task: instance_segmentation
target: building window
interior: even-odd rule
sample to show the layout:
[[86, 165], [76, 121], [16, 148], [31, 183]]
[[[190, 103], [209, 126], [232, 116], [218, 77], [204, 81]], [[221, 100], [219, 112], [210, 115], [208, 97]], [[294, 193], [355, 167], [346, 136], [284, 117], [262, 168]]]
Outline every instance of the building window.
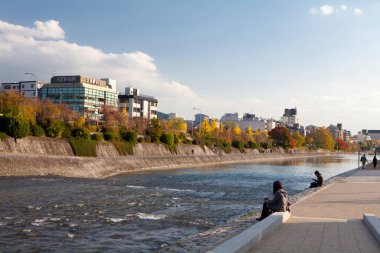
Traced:
[[34, 88], [35, 86], [35, 84], [31, 84], [31, 88]]
[[22, 89], [26, 88], [25, 87], [25, 85], [22, 85]]

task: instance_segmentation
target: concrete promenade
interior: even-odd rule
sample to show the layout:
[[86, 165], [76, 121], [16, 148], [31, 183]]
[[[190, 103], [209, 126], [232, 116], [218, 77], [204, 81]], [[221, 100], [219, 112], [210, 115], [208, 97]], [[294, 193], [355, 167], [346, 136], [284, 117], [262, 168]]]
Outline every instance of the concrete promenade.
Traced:
[[380, 169], [374, 170], [369, 165], [366, 170], [359, 170], [349, 177], [342, 178], [326, 186], [302, 200], [291, 206], [292, 218], [287, 222], [283, 224], [274, 232], [263, 239], [251, 252], [287, 252], [291, 253], [304, 252], [341, 252], [347, 253], [372, 252], [370, 253], [380, 252], [380, 246], [363, 222], [363, 213], [369, 213], [380, 217]]

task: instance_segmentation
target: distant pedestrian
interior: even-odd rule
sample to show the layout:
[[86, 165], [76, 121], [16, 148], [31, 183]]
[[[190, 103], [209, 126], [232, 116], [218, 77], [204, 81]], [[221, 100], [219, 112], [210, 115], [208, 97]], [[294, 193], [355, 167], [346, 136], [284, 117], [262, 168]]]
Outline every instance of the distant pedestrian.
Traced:
[[273, 198], [272, 200], [267, 197], [264, 198], [264, 200], [262, 212], [260, 217], [255, 220], [261, 221], [262, 220], [274, 212], [281, 212], [290, 211], [289, 207], [290, 205], [287, 192], [283, 189], [283, 184], [279, 181], [275, 181], [273, 184]]
[[365, 165], [368, 161], [365, 155], [364, 153], [360, 160], [362, 163], [362, 169], [366, 168], [365, 167]]
[[377, 162], [376, 153], [375, 156], [373, 158], [373, 166], [375, 170], [376, 168]]

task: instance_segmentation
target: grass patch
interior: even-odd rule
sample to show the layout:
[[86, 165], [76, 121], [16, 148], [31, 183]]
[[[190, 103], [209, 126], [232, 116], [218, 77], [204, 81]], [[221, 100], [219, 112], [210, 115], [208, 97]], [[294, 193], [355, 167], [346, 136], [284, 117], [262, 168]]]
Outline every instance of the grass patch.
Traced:
[[115, 146], [115, 147], [119, 153], [119, 154], [123, 156], [128, 155], [133, 155], [133, 144], [129, 142], [124, 141], [120, 141], [114, 140], [110, 142]]
[[70, 138], [69, 141], [70, 144], [74, 154], [77, 156], [83, 156], [92, 157], [96, 157], [96, 141], [84, 139], [76, 138], [78, 139]]
[[3, 132], [0, 132], [0, 140], [6, 140], [8, 138], [10, 137], [5, 133]]

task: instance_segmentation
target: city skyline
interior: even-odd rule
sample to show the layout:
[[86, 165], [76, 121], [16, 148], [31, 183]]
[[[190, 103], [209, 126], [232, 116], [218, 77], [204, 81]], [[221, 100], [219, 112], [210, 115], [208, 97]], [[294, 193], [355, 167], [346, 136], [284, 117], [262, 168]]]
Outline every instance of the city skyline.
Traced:
[[262, 2], [238, 1], [233, 3], [225, 1], [194, 1], [188, 2], [166, 1], [153, 2], [143, 1], [114, 1], [112, 5], [98, 1], [69, 1], [53, 3], [42, 1], [0, 1], [0, 70], [1, 82], [19, 81], [25, 79], [24, 72], [33, 73], [39, 80], [48, 81], [52, 75], [64, 75], [81, 74], [97, 78], [107, 77], [117, 80], [118, 91], [122, 91], [129, 84], [157, 97], [159, 102], [159, 111], [176, 113], [189, 119], [196, 113], [193, 108], [200, 108], [203, 113], [219, 119], [225, 113], [254, 113], [260, 117], [280, 119], [284, 108], [297, 107], [302, 126], [312, 124], [322, 126], [339, 123], [354, 134], [362, 129], [377, 129], [380, 121], [376, 116], [380, 111], [376, 101], [380, 94], [378, 86], [380, 78], [376, 71], [380, 63], [378, 43], [380, 38], [378, 31], [380, 4], [367, 1], [309, 1], [301, 3], [294, 1], [270, 1]]

